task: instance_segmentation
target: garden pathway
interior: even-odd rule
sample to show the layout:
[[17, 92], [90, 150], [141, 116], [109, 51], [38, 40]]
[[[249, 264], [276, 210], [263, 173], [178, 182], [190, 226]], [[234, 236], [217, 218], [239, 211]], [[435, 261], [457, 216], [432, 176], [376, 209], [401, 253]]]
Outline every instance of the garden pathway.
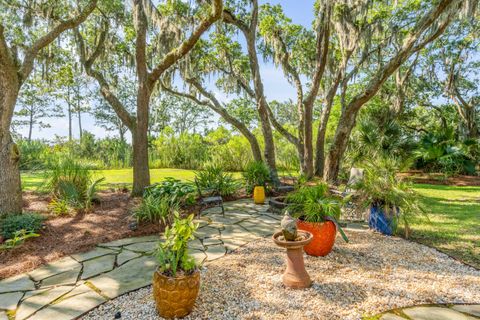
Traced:
[[[153, 253], [161, 236], [146, 236], [148, 237], [127, 238], [97, 245], [95, 249], [89, 252], [68, 256], [49, 264], [40, 267], [30, 272], [0, 281], [0, 320], [46, 319], [53, 320], [74, 319], [108, 300], [150, 284], [156, 263]], [[271, 235], [278, 228], [280, 217], [268, 212], [266, 205], [256, 205], [249, 199], [225, 203], [225, 218], [221, 215], [220, 208], [211, 208], [204, 211], [202, 218], [196, 221], [201, 225], [196, 234], [196, 239], [189, 244], [191, 253], [197, 261], [205, 264], [222, 257], [229, 252], [256, 239]], [[480, 305], [457, 305], [455, 306], [419, 306], [391, 311], [377, 316], [372, 319], [391, 320], [465, 320], [480, 319]]]
[[[161, 236], [145, 236], [147, 237], [126, 238], [107, 243], [98, 244], [94, 250], [84, 253], [71, 255], [38, 268], [30, 272], [9, 278], [0, 281], [0, 320], [12, 319], [19, 320], [27, 319], [32, 320], [45, 319], [54, 320], [72, 319], [105, 302], [127, 292], [135, 290], [150, 284], [156, 263], [153, 253]], [[200, 225], [196, 235], [196, 239], [189, 244], [189, 248], [194, 258], [200, 263], [208, 264], [241, 246], [258, 238], [271, 235], [279, 224], [279, 216], [267, 212], [268, 205], [254, 205], [250, 199], [225, 203], [225, 216], [221, 215], [220, 208], [211, 208], [203, 211], [201, 219], [196, 220]]]

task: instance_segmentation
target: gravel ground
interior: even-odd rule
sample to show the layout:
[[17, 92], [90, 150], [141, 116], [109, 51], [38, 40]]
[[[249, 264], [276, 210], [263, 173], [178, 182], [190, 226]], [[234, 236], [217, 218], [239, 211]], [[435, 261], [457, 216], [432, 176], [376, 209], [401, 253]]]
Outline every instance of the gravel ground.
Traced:
[[[306, 266], [315, 284], [308, 290], [292, 290], [284, 288], [281, 281], [281, 275], [284, 269], [284, 251], [267, 239], [250, 244], [208, 265], [202, 272], [202, 288], [194, 310], [187, 319], [357, 319], [395, 308], [428, 303], [480, 303], [480, 271], [462, 264], [431, 248], [397, 238], [387, 237], [368, 231], [348, 231], [350, 243], [346, 244], [338, 237], [333, 253], [323, 259], [306, 256]], [[91, 311], [82, 319], [113, 319], [116, 312], [121, 312], [121, 319], [157, 319], [150, 286], [115, 299]]]

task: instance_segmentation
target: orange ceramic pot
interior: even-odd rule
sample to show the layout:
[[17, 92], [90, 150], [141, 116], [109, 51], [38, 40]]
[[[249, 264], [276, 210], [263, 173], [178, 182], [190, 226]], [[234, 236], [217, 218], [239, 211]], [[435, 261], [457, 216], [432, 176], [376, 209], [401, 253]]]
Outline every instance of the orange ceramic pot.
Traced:
[[192, 310], [199, 292], [200, 284], [200, 274], [197, 269], [192, 275], [178, 276], [174, 278], [164, 275], [157, 270], [154, 274], [153, 281], [153, 293], [157, 310], [160, 316], [167, 319], [180, 318], [187, 316]]
[[304, 251], [308, 254], [314, 256], [326, 256], [332, 251], [336, 236], [336, 228], [335, 224], [331, 221], [319, 222], [311, 223], [313, 222], [306, 222], [301, 220], [297, 220], [297, 229], [310, 232], [313, 236], [313, 240], [309, 244], [304, 247]]

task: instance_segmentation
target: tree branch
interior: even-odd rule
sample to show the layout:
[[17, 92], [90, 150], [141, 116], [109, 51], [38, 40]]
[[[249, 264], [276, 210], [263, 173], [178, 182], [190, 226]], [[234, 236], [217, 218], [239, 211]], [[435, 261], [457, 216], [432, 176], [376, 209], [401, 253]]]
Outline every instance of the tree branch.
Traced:
[[207, 18], [202, 21], [199, 25], [193, 32], [188, 39], [187, 39], [175, 49], [169, 52], [162, 60], [152, 71], [149, 75], [149, 84], [150, 88], [153, 88], [154, 84], [165, 71], [171, 66], [186, 55], [193, 47], [197, 42], [198, 40], [208, 28], [222, 16], [223, 10], [223, 0], [213, 0], [213, 5], [212, 12]]
[[49, 32], [35, 41], [32, 46], [27, 49], [25, 53], [25, 57], [19, 72], [20, 74], [21, 81], [24, 81], [29, 75], [33, 68], [34, 61], [39, 51], [47, 46], [58, 37], [61, 33], [65, 31], [76, 27], [86, 20], [96, 7], [97, 3], [97, 0], [91, 0], [88, 4], [79, 14], [72, 18], [68, 20], [62, 22], [55, 27]]

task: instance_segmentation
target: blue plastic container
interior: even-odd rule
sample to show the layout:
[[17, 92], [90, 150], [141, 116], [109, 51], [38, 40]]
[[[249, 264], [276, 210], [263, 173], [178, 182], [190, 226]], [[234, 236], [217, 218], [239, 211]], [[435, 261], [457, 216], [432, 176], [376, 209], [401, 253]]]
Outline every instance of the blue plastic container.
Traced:
[[399, 215], [399, 209], [392, 209], [386, 214], [383, 206], [372, 205], [370, 209], [370, 213], [368, 222], [370, 228], [382, 233], [382, 234], [391, 236], [396, 229], [397, 223], [397, 219]]

